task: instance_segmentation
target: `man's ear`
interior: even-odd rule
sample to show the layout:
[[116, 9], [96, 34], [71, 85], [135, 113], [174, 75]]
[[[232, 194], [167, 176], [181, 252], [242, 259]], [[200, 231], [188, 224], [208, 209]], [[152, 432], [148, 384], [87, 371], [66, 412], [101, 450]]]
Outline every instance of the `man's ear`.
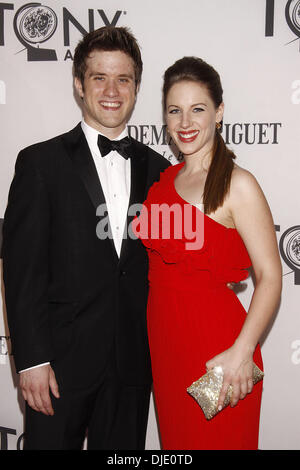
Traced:
[[77, 77], [75, 77], [74, 80], [74, 84], [78, 94], [79, 95], [82, 100], [84, 96], [83, 86], [80, 79]]

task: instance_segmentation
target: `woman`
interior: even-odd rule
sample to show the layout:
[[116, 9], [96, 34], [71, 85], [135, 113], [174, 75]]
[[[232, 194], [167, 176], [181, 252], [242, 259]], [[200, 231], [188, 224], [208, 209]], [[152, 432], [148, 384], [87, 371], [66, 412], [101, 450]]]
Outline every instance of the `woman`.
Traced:
[[[168, 132], [184, 158], [184, 162], [164, 170], [160, 180], [150, 189], [139, 223], [148, 222], [148, 235], [140, 231], [139, 236], [148, 249], [150, 288], [148, 306], [148, 325], [155, 398], [163, 449], [257, 449], [262, 382], [254, 386], [252, 381], [253, 361], [261, 370], [263, 366], [258, 343], [278, 304], [281, 290], [281, 265], [271, 213], [261, 189], [253, 176], [232, 162], [235, 156], [225, 145], [219, 131], [224, 109], [219, 75], [212, 67], [199, 58], [185, 57], [165, 71], [163, 92], [164, 108]], [[222, 366], [224, 372], [222, 389], [218, 405], [221, 412], [208, 422], [196, 401], [187, 393], [186, 388], [214, 366]], [[197, 223], [197, 233], [203, 232], [203, 243], [198, 246], [190, 244], [187, 250], [187, 237], [178, 238], [178, 216], [162, 211], [158, 237], [154, 212], [160, 204], [170, 207], [191, 207], [192, 220], [182, 217], [183, 223]], [[256, 283], [249, 311], [247, 315], [233, 291], [227, 288], [227, 282], [239, 282], [247, 277], [251, 264], [255, 273]], [[230, 384], [233, 388], [231, 407], [222, 408], [226, 391]], [[167, 218], [171, 223], [170, 236], [164, 236], [163, 221]]]

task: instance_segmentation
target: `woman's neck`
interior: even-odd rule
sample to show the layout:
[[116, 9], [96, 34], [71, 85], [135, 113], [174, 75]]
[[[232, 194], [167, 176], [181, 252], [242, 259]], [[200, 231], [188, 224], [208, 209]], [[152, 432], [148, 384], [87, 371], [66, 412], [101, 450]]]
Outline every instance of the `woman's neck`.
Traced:
[[208, 172], [211, 163], [212, 157], [212, 149], [210, 149], [205, 152], [199, 152], [193, 155], [184, 155], [185, 164], [184, 171], [186, 173], [191, 175], [198, 172]]

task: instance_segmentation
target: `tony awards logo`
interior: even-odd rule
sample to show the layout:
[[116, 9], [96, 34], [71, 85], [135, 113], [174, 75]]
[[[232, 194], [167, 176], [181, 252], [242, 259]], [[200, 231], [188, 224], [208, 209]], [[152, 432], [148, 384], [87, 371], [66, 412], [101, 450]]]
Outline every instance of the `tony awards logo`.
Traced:
[[293, 33], [298, 37], [294, 40], [296, 40], [300, 38], [300, 0], [289, 0], [286, 5], [285, 12], [286, 20], [289, 27]]
[[295, 285], [300, 285], [300, 224], [292, 227], [285, 231], [281, 237], [279, 246], [282, 257], [288, 266], [294, 271], [295, 277]]
[[50, 39], [56, 31], [57, 25], [57, 17], [54, 11], [50, 8], [39, 3], [28, 3], [20, 8], [16, 13], [14, 20], [14, 31], [19, 41], [24, 45], [27, 50], [28, 56], [28, 61], [53, 60], [57, 60], [57, 56], [55, 50], [40, 48], [40, 44]]
[[[288, 25], [290, 29], [297, 37], [286, 44], [290, 44], [300, 39], [300, 0], [288, 0], [285, 7], [285, 18]], [[275, 6], [275, 0], [266, 0], [265, 30], [265, 36], [270, 37], [274, 36], [274, 28]]]

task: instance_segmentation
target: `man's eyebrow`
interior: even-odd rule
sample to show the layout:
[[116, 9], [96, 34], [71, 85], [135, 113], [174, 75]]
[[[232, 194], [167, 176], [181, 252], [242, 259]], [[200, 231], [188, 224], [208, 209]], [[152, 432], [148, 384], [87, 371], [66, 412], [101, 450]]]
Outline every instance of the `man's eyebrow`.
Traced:
[[102, 76], [106, 75], [105, 73], [101, 72], [94, 71], [90, 71], [88, 76], [90, 77], [98, 75], [104, 75]]
[[134, 79], [134, 75], [129, 73], [130, 74], [126, 73], [121, 73], [123, 74], [119, 74], [118, 77], [127, 78]]
[[[107, 74], [103, 72], [97, 71], [90, 71], [88, 76], [90, 77], [97, 76], [107, 76]], [[118, 77], [125, 78], [135, 79], [133, 74], [123, 73], [122, 73], [118, 75]]]

